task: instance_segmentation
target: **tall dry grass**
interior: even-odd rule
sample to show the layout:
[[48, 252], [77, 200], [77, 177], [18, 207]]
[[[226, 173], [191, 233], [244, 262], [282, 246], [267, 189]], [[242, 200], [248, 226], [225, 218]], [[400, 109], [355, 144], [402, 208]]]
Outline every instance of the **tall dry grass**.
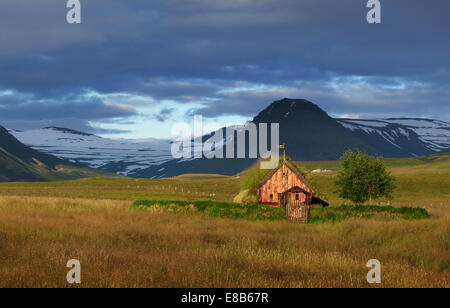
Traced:
[[375, 258], [382, 262], [382, 287], [450, 287], [450, 209], [444, 206], [428, 207], [432, 216], [429, 220], [411, 221], [400, 220], [387, 222], [364, 220], [346, 221], [338, 224], [302, 225], [285, 221], [273, 222], [252, 222], [237, 220], [215, 219], [210, 217], [138, 212], [128, 212], [129, 201], [68, 198], [2, 196], [0, 200], [0, 287], [70, 287], [65, 280], [67, 271], [66, 262], [74, 258], [82, 261], [82, 287], [371, 287], [365, 280], [368, 270], [365, 266], [368, 260]]

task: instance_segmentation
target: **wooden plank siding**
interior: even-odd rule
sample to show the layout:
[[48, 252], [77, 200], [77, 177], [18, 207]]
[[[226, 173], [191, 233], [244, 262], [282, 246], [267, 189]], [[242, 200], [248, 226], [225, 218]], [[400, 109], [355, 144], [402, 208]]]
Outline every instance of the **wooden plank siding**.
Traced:
[[294, 203], [286, 205], [286, 217], [290, 220], [301, 222], [308, 222], [310, 213], [310, 209], [309, 205], [306, 205], [298, 202], [294, 202]]
[[[279, 199], [283, 193], [295, 187], [299, 187], [312, 195], [313, 192], [309, 186], [299, 177], [297, 173], [292, 170], [288, 165], [283, 163], [278, 168], [268, 180], [262, 184], [259, 188], [259, 196], [261, 204], [278, 205], [279, 203]], [[298, 202], [303, 202], [303, 203], [308, 201], [306, 194], [301, 192], [295, 193], [289, 193], [288, 196], [289, 200], [285, 200], [291, 203]], [[296, 199], [297, 194], [299, 199]]]

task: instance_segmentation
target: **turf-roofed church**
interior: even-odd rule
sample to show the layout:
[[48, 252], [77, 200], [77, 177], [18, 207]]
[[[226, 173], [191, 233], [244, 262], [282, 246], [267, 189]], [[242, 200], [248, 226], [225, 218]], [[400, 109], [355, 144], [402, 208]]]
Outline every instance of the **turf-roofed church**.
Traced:
[[283, 206], [287, 203], [292, 204], [304, 204], [311, 205], [313, 199], [314, 191], [311, 186], [298, 171], [294, 165], [285, 159], [280, 162], [280, 164], [270, 172], [261, 182], [258, 186], [257, 190], [259, 201], [262, 204], [277, 206]]

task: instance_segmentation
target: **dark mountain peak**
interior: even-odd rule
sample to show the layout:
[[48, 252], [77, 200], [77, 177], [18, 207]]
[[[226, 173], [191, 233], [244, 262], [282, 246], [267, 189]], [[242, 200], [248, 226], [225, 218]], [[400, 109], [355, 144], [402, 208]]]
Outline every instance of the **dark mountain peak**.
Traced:
[[[18, 140], [4, 127], [0, 126], [0, 182], [15, 181], [37, 181], [73, 179], [98, 175], [103, 175], [106, 173], [84, 168], [80, 165], [75, 164], [48, 154], [42, 153], [25, 145]], [[60, 166], [63, 168], [56, 168]]]
[[288, 144], [288, 151], [294, 160], [333, 160], [339, 158], [345, 150], [349, 149], [365, 151], [371, 153], [376, 152], [367, 146], [358, 138], [331, 117], [317, 105], [305, 99], [293, 99], [285, 98], [274, 102], [255, 117], [253, 123], [257, 124], [262, 123], [279, 123], [280, 131], [280, 142]]
[[316, 120], [328, 121], [332, 120], [324, 110], [323, 110], [317, 105], [305, 99], [295, 99], [286, 98], [274, 102], [261, 112], [254, 118], [254, 123], [261, 123], [291, 122], [307, 121], [318, 121]]
[[8, 134], [11, 134], [13, 132], [20, 132], [22, 131], [18, 130], [6, 128], [0, 125], [0, 136], [4, 136]]
[[0, 124], [0, 135], [7, 134], [9, 134], [8, 130], [2, 126]]
[[47, 127], [42, 128], [45, 130], [50, 130], [59, 131], [59, 132], [72, 134], [86, 136], [93, 136], [92, 134], [86, 133], [71, 129], [59, 127], [51, 126]]
[[280, 108], [299, 109], [309, 109], [322, 110], [319, 106], [305, 99], [296, 99], [284, 98], [284, 99], [273, 102], [269, 107], [269, 109], [272, 105], [274, 108]]
[[46, 165], [52, 168], [57, 164], [62, 162], [62, 160], [56, 157], [49, 155], [41, 153], [23, 144], [19, 141], [11, 134], [4, 127], [0, 126], [0, 147], [11, 155], [22, 160], [27, 163], [35, 163], [35, 159]]
[[283, 99], [273, 102], [276, 103], [297, 103], [302, 104], [300, 103], [306, 104], [310, 104], [314, 105], [313, 103], [305, 99], [297, 99], [287, 98], [283, 98]]
[[10, 142], [18, 142], [14, 136], [12, 135], [11, 134], [9, 130], [4, 127], [0, 125], [0, 146], [3, 146], [3, 143], [7, 141]]

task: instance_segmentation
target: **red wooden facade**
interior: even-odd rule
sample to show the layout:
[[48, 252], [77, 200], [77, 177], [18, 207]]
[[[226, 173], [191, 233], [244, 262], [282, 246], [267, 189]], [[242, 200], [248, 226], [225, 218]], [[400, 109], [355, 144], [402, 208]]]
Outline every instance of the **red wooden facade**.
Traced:
[[260, 203], [275, 206], [282, 205], [282, 203], [300, 203], [311, 204], [313, 194], [313, 190], [311, 188], [296, 170], [296, 168], [287, 162], [283, 162], [266, 177], [258, 187], [258, 194]]

